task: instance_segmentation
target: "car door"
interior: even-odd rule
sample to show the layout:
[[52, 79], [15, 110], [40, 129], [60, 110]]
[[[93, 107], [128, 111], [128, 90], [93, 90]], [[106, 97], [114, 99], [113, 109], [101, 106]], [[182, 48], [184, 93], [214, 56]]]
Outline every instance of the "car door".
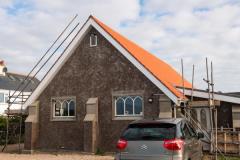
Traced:
[[199, 159], [200, 160], [202, 156], [202, 145], [200, 139], [199, 139], [196, 131], [194, 127], [188, 122], [187, 122], [191, 136], [192, 136], [193, 144], [193, 155], [194, 159], [198, 160], [196, 159]]
[[189, 128], [185, 120], [184, 122], [183, 120], [181, 130], [182, 130], [183, 138], [185, 143], [184, 147], [184, 151], [183, 156], [184, 154], [184, 160], [187, 159], [194, 159], [193, 155], [194, 157], [193, 139], [190, 133]]

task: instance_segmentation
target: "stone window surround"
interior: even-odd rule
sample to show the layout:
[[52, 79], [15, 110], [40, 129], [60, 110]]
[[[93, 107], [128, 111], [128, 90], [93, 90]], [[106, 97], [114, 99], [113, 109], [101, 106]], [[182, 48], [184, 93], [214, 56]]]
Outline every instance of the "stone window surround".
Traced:
[[[51, 110], [51, 114], [50, 119], [52, 121], [75, 121], [76, 119], [76, 96], [60, 96], [58, 97], [51, 97], [51, 108], [50, 106]], [[74, 110], [75, 108], [75, 115], [73, 116], [54, 116], [54, 107], [52, 101], [54, 99], [63, 99], [61, 100], [68, 99], [72, 99], [75, 103]]]
[[[91, 33], [90, 36], [89, 41], [90, 39], [90, 47], [94, 47], [97, 46], [98, 42], [98, 39], [97, 34], [93, 33]], [[92, 44], [93, 41], [92, 40], [93, 36], [95, 39], [95, 44]]]
[[[137, 120], [142, 119], [144, 118], [144, 91], [142, 90], [129, 90], [125, 91], [112, 91], [112, 120]], [[142, 97], [143, 104], [142, 108], [142, 112], [143, 114], [141, 115], [137, 115], [131, 116], [133, 115], [127, 116], [117, 116], [115, 115], [116, 109], [115, 102], [115, 98], [121, 96], [138, 96]]]

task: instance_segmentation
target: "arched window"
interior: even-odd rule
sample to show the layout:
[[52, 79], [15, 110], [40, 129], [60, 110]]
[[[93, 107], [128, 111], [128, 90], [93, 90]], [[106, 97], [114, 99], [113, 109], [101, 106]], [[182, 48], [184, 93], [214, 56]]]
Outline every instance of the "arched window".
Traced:
[[74, 116], [75, 114], [75, 103], [72, 99], [69, 103], [69, 116]]
[[68, 102], [67, 101], [63, 101], [62, 105], [61, 114], [63, 116], [68, 116]]
[[142, 116], [143, 114], [143, 101], [142, 97], [138, 96], [122, 96], [120, 97], [116, 97], [115, 102], [115, 116]]
[[142, 112], [143, 102], [141, 97], [137, 96], [136, 98], [135, 96], [134, 103], [134, 114], [138, 115], [142, 115]]
[[125, 100], [125, 114], [128, 115], [132, 115], [133, 113], [133, 99], [131, 97], [127, 97]]
[[62, 117], [75, 117], [76, 109], [75, 98], [71, 97], [59, 97], [57, 98], [52, 98], [53, 114], [53, 118]]
[[201, 109], [201, 114], [200, 112], [201, 118], [201, 125], [205, 128], [207, 128], [207, 120], [206, 113], [205, 109]]
[[61, 115], [60, 110], [61, 112], [61, 102], [60, 101], [56, 101], [55, 100], [54, 105], [55, 116], [60, 116]]
[[116, 115], [124, 115], [124, 111], [125, 113], [124, 108], [124, 99], [120, 97], [116, 100]]

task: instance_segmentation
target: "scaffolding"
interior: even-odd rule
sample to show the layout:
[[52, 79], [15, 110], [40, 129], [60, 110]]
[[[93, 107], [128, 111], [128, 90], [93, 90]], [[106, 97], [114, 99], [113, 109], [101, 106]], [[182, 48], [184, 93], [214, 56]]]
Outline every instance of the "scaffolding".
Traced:
[[[213, 70], [213, 64], [211, 61], [211, 69], [210, 67], [211, 74], [209, 79], [209, 66], [207, 57], [206, 60], [206, 80], [204, 77], [203, 80], [207, 83], [208, 91], [208, 105], [210, 116], [210, 122], [211, 126], [210, 135], [210, 137], [208, 133], [208, 129], [203, 126], [199, 120], [194, 119], [191, 115], [192, 104], [194, 104], [193, 91], [194, 93], [194, 79], [195, 69], [195, 65], [193, 65], [192, 72], [192, 81], [191, 96], [190, 103], [186, 103], [185, 96], [184, 76], [184, 71], [183, 60], [181, 59], [182, 80], [182, 87], [183, 101], [184, 114], [185, 118], [192, 122], [192, 125], [197, 128], [203, 133], [210, 143], [210, 153], [215, 153], [215, 159], [217, 160], [218, 158], [218, 152], [225, 160], [226, 158], [222, 152], [218, 147], [218, 139], [217, 120], [217, 108], [215, 104], [214, 93], [214, 89]], [[214, 129], [214, 125], [215, 127], [215, 132]]]
[[[7, 148], [9, 141], [9, 131], [10, 121], [9, 121], [11, 117], [19, 117], [19, 132], [18, 143], [19, 153], [21, 153], [22, 132], [23, 116], [25, 111], [24, 110], [23, 105], [28, 99], [33, 91], [37, 88], [39, 84], [34, 88], [32, 88], [32, 92], [31, 93], [27, 95], [25, 93], [26, 88], [28, 87], [32, 80], [36, 78], [43, 69], [49, 62], [50, 60], [54, 61], [53, 63], [41, 79], [39, 83], [44, 79], [49, 72], [55, 65], [65, 52], [79, 33], [81, 29], [80, 27], [79, 29], [79, 23], [74, 24], [78, 15], [76, 14], [58, 36], [36, 64], [31, 70], [20, 84], [12, 93], [9, 90], [8, 106], [6, 112], [6, 120], [5, 143], [3, 148], [2, 149], [2, 153]], [[11, 110], [12, 105], [13, 105], [16, 104], [21, 105], [20, 109], [18, 112]], [[53, 60], [53, 56], [55, 56], [60, 49], [60, 54], [57, 58], [56, 60]], [[51, 54], [50, 53], [51, 50], [53, 50]]]

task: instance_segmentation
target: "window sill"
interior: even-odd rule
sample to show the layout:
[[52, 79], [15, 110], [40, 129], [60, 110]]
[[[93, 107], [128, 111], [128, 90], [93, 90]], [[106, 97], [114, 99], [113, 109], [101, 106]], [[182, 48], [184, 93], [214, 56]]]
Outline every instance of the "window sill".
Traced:
[[76, 121], [76, 117], [52, 117], [51, 121]]
[[118, 117], [116, 116], [111, 119], [113, 120], [140, 120], [144, 118], [143, 116], [125, 116], [119, 117], [121, 116]]

